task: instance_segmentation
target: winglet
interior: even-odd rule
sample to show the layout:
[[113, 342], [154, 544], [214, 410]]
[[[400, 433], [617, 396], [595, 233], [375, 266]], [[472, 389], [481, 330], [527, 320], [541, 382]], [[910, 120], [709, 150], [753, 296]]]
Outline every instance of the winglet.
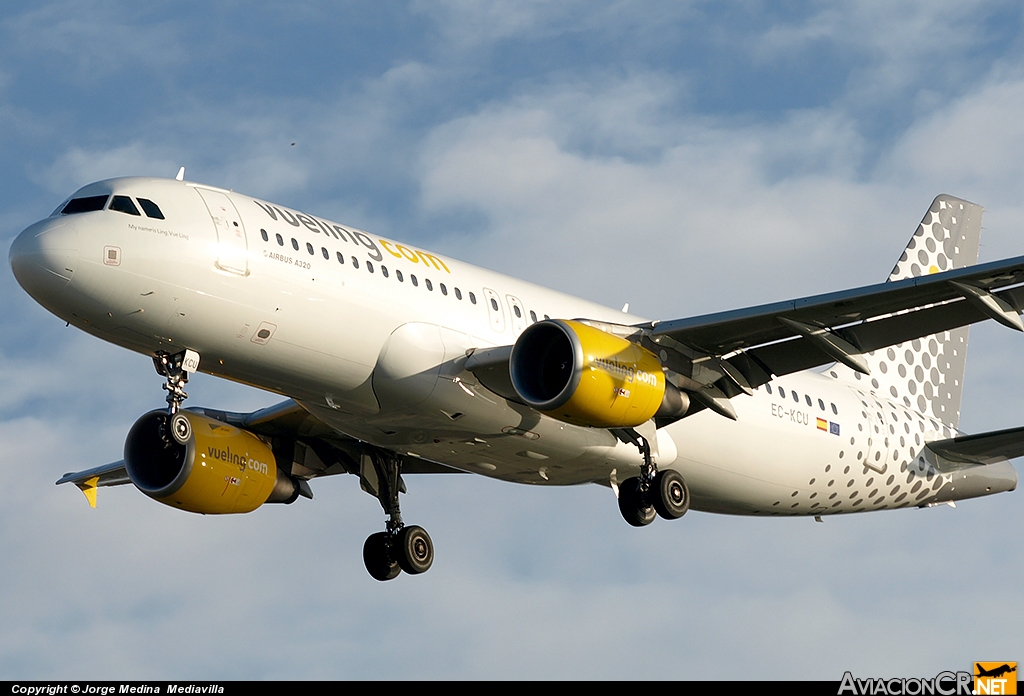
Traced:
[[185, 172], [185, 167], [181, 166], [175, 178], [175, 179], [179, 181], [183, 181], [184, 176]]
[[83, 481], [77, 482], [76, 483], [87, 499], [91, 508], [96, 508], [97, 489], [99, 480], [99, 476], [94, 476]]
[[82, 471], [66, 473], [56, 484], [74, 483], [83, 493], [92, 508], [96, 507], [97, 488], [105, 486], [122, 485], [132, 482], [122, 461], [112, 463]]

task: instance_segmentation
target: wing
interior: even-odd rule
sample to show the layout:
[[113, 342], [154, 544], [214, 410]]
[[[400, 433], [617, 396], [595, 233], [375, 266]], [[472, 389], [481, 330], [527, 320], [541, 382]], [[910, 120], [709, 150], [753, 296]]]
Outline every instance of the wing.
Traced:
[[[204, 408], [194, 408], [190, 410], [259, 435], [270, 442], [279, 466], [289, 466], [288, 473], [300, 482], [300, 492], [307, 497], [313, 497], [305, 481], [319, 477], [345, 473], [349, 473], [365, 477], [367, 469], [364, 459], [366, 447], [363, 443], [328, 426], [293, 400], [287, 400], [276, 405], [250, 413], [237, 413]], [[132, 483], [123, 460], [83, 471], [66, 473], [56, 484], [73, 483], [81, 489], [92, 507], [96, 507], [96, 492], [99, 487], [122, 485]], [[416, 458], [405, 458], [403, 462], [403, 473], [463, 473], [444, 465]]]
[[[773, 378], [838, 360], [863, 372], [867, 370], [856, 355], [991, 318], [1021, 331], [1019, 312], [1024, 306], [1024, 256], [850, 290], [685, 319], [659, 322], [640, 327], [654, 345], [676, 347], [686, 360], [695, 363], [708, 356], [725, 358], [749, 386], [756, 387]], [[719, 375], [729, 376], [729, 366], [720, 365]]]
[[126, 484], [131, 482], [124, 465], [123, 460], [79, 472], [66, 473], [56, 484], [73, 483], [82, 490], [91, 507], [96, 508], [96, 494], [98, 487], [113, 486]]

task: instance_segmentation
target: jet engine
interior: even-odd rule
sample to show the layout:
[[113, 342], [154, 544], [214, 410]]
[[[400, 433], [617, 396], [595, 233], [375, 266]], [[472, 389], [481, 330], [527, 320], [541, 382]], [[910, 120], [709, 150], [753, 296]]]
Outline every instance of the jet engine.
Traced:
[[577, 425], [608, 428], [635, 427], [655, 417], [681, 416], [689, 406], [688, 396], [665, 379], [660, 360], [648, 350], [623, 338], [576, 321], [547, 320], [531, 325], [521, 334], [513, 347], [509, 363], [509, 372], [513, 387], [524, 403], [551, 417]]
[[188, 511], [209, 514], [243, 513], [251, 511], [268, 502], [292, 503], [300, 493], [299, 484], [278, 468], [271, 448], [252, 433], [196, 413], [182, 411], [170, 416], [163, 409], [144, 414], [131, 428], [124, 446], [124, 464], [131, 481], [145, 494], [165, 504]]

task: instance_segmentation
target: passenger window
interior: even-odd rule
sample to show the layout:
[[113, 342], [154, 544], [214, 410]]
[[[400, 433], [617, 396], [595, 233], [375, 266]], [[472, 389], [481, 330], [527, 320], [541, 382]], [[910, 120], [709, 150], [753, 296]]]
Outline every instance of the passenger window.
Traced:
[[74, 199], [70, 200], [63, 208], [60, 214], [65, 215], [87, 212], [98, 211], [103, 209], [109, 197], [108, 195], [99, 195]]
[[784, 389], [780, 386], [778, 389], [778, 391], [780, 398], [785, 399], [786, 397], [786, 393]]
[[410, 280], [412, 284], [414, 287], [418, 286], [418, 280], [415, 274], [410, 274]]
[[442, 284], [439, 284], [440, 290], [442, 294], [443, 295], [447, 296], [448, 292], [448, 291], [444, 283], [440, 283]]
[[366, 267], [369, 273], [374, 273], [374, 268], [372, 262], [368, 261], [366, 263]]
[[344, 258], [343, 254], [339, 251], [340, 252], [336, 252], [336, 256], [339, 263], [340, 264], [344, 265]]
[[469, 292], [469, 298], [471, 303], [475, 305], [476, 303], [477, 305], [477, 300], [475, 295], [473, 292]]
[[517, 318], [522, 318], [522, 313], [520, 307], [514, 304], [513, 309], [515, 314]]
[[797, 393], [798, 392], [793, 391], [792, 393], [792, 397], [795, 402], [799, 403], [799, 397]]
[[543, 315], [545, 320], [550, 320], [550, 316], [546, 314]]
[[808, 407], [813, 407], [812, 399], [809, 395], [805, 395], [805, 400]]
[[352, 264], [355, 269], [359, 269], [359, 262], [357, 258], [353, 256], [354, 257], [351, 257]]
[[322, 254], [325, 259], [325, 260], [329, 260], [330, 256], [328, 250], [324, 247], [322, 247]]
[[493, 298], [491, 298], [490, 301], [491, 306], [494, 311], [499, 311], [499, 307], [497, 301]]
[[291, 243], [294, 250], [298, 251], [299, 249], [299, 244], [295, 238], [291, 238]]
[[165, 218], [160, 209], [153, 201], [141, 197], [137, 199], [147, 217], [157, 219], [165, 219]]
[[396, 270], [396, 278], [397, 278], [399, 282], [404, 282], [403, 272], [402, 274], [401, 270]]
[[310, 255], [314, 255], [315, 253], [314, 248], [311, 243], [306, 242], [306, 246], [307, 250]]
[[838, 411], [836, 406], [833, 402], [831, 405], [832, 412], [836, 415], [838, 415]]
[[530, 315], [532, 323], [536, 323], [538, 321], [537, 316], [534, 310], [530, 310]]
[[431, 283], [430, 279], [424, 279], [425, 287], [426, 287], [428, 291], [432, 291], [433, 289], [432, 283]]
[[261, 228], [260, 233], [261, 231], [261, 236], [264, 242], [268, 242], [269, 240], [269, 236], [266, 230]]
[[818, 399], [818, 404], [821, 411], [825, 411], [825, 406], [823, 401], [824, 400]]
[[462, 300], [462, 294], [460, 289], [456, 287], [454, 290], [455, 295], [458, 300]]
[[386, 278], [389, 277], [389, 273], [387, 267], [382, 265], [381, 267], [381, 271], [382, 275]]
[[277, 235], [276, 233], [276, 239], [278, 244], [283, 247], [284, 245], [284, 241], [282, 236], [278, 233]]
[[109, 209], [112, 210], [136, 216], [141, 216], [141, 214], [130, 197], [127, 196], [115, 195], [111, 201]]
[[766, 384], [765, 387], [768, 394], [770, 395], [774, 392], [772, 392], [772, 388], [770, 384]]

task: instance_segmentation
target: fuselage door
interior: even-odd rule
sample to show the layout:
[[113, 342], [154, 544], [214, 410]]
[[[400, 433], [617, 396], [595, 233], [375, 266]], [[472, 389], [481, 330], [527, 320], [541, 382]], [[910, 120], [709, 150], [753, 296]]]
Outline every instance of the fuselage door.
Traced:
[[248, 275], [247, 258], [247, 242], [242, 220], [231, 200], [223, 193], [207, 189], [196, 188], [207, 207], [216, 228], [218, 244], [215, 265], [222, 270], [244, 276]]
[[864, 465], [880, 474], [885, 473], [892, 456], [893, 449], [884, 415], [884, 405], [876, 399], [874, 406], [868, 406], [869, 410], [867, 422], [868, 426], [868, 437]]
[[498, 333], [503, 333], [505, 329], [505, 319], [501, 301], [499, 295], [494, 291], [487, 288], [483, 288], [484, 298], [489, 314], [491, 329]]

